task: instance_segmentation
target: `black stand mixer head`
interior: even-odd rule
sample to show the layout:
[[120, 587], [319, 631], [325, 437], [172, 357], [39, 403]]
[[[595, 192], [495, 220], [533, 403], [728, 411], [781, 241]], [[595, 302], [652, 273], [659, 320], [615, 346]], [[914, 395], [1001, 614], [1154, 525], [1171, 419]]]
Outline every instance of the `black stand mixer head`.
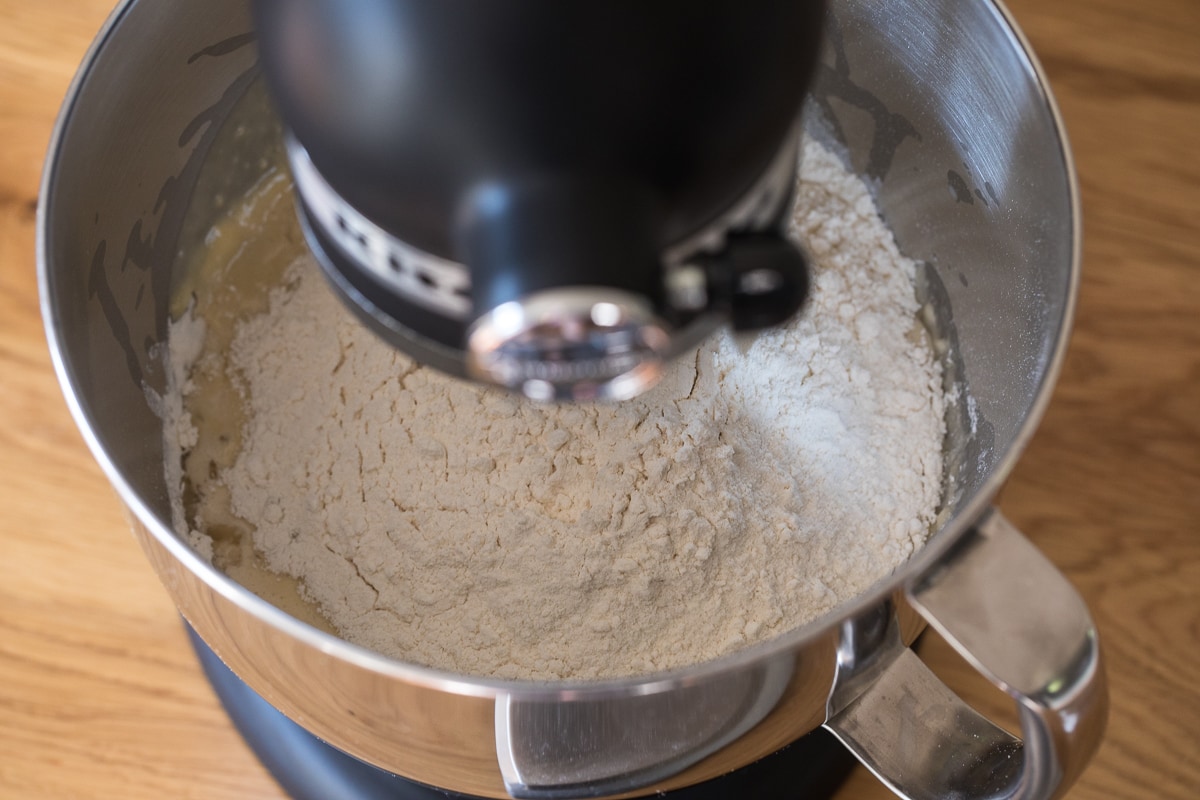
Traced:
[[308, 242], [333, 283], [365, 321], [397, 347], [440, 370], [508, 387], [537, 399], [625, 399], [653, 386], [666, 362], [726, 322], [741, 330], [779, 324], [801, 307], [808, 288], [805, 261], [782, 233], [795, 178], [801, 104], [816, 61], [825, 3], [807, 0], [763, 0], [563, 2], [559, 0], [254, 0], [264, 71], [291, 137], [288, 146]]

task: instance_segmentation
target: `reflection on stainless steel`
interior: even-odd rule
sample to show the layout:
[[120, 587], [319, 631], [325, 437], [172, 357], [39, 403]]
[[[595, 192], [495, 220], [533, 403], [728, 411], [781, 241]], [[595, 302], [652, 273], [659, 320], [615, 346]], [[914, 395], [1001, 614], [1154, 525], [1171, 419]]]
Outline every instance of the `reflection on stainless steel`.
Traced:
[[652, 306], [645, 299], [621, 290], [600, 286], [551, 289], [502, 304], [476, 320], [469, 329], [467, 365], [468, 373], [516, 390], [533, 400], [625, 400], [635, 397], [657, 382], [671, 353], [670, 327], [658, 319]]
[[910, 590], [911, 603], [950, 644], [986, 677], [1017, 700], [1025, 746], [1023, 768], [1011, 796], [1022, 798], [1060, 796], [1078, 775], [1099, 746], [1107, 717], [1107, 689], [1096, 629], [1080, 596], [1049, 561], [998, 513], [993, 513], [961, 539], [939, 566], [913, 584]]
[[507, 790], [516, 798], [561, 798], [608, 795], [628, 791], [671, 776], [734, 741], [759, 722], [775, 707], [793, 678], [792, 654], [782, 653], [742, 670], [707, 678], [670, 691], [604, 699], [572, 699], [569, 695], [538, 701], [521, 701], [516, 695], [505, 693], [496, 699], [497, 754]]
[[[505, 773], [515, 786], [610, 779], [624, 768], [663, 789], [695, 783], [749, 763], [822, 724], [839, 669], [832, 725], [914, 797], [927, 797], [953, 779], [968, 787], [987, 784], [972, 769], [1016, 748], [927, 678], [914, 656], [898, 648], [915, 630], [900, 589], [986, 672], [1020, 698], [1025, 736], [1021, 772], [1000, 770], [986, 779], [1030, 797], [1061, 793], [1085, 762], [1103, 728], [1104, 693], [1095, 641], [1078, 601], [1044, 561], [1026, 570], [1027, 547], [995, 517], [980, 523], [1047, 404], [1066, 342], [1078, 278], [1079, 222], [1074, 175], [1044, 83], [999, 6], [975, 0], [841, 0], [832, 6], [835, 28], [807, 125], [877, 183], [877, 198], [902, 250], [927, 264], [943, 304], [952, 308], [957, 360], [970, 403], [957, 409], [972, 440], [966, 442], [944, 525], [904, 568], [825, 619], [742, 653], [665, 675], [644, 675], [598, 684], [534, 684], [440, 673], [376, 656], [296, 620], [231, 581], [174, 535], [162, 467], [161, 424], [151, 399], [164, 388], [162, 355], [171, 265], [188, 199], [213, 131], [252, 79], [255, 57], [241, 0], [178, 0], [170, 5], [126, 2], [118, 9], [74, 85], [52, 143], [39, 214], [39, 280], [50, 348], [71, 409], [91, 448], [128, 509], [135, 533], [172, 598], [207, 643], [259, 694], [319, 737], [383, 769], [450, 790], [490, 797], [506, 797]], [[528, 759], [547, 712], [569, 697], [580, 744], [606, 725], [607, 757], [572, 773], [563, 763]], [[648, 749], [636, 763], [615, 743], [652, 741], [651, 730], [672, 737], [690, 758]], [[929, 746], [961, 742], [964, 731], [977, 731], [987, 746], [938, 758]], [[704, 725], [682, 725], [683, 698], [696, 698]], [[1005, 602], [973, 606], [962, 598], [982, 586]], [[899, 730], [910, 749], [889, 750], [878, 736]], [[502, 699], [504, 770], [497, 754], [497, 697]], [[1047, 644], [1026, 634], [1034, 629], [1056, 631]], [[792, 677], [774, 702], [784, 663]], [[706, 756], [747, 725], [746, 734]], [[644, 702], [658, 712], [630, 714]], [[242, 46], [212, 48], [224, 39]]]
[[[1095, 629], [1079, 595], [1046, 559], [998, 513], [993, 513], [959, 540], [951, 554], [909, 588], [910, 602], [970, 663], [1017, 702], [1024, 740], [1018, 740], [971, 709], [934, 676], [891, 630], [879, 636], [878, 617], [844, 623], [838, 674], [830, 700], [830, 719], [824, 724], [894, 791], [905, 798], [1009, 798], [1022, 800], [1060, 796], [1094, 754], [1107, 721], [1107, 693]], [[863, 647], [863, 630], [871, 641]]]

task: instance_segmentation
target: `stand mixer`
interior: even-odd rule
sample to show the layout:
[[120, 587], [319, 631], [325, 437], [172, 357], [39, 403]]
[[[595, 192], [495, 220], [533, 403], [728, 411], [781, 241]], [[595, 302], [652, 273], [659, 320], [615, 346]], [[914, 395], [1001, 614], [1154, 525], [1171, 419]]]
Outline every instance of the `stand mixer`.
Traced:
[[374, 330], [414, 358], [449, 373], [507, 387], [537, 400], [628, 399], [655, 384], [667, 360], [694, 345], [724, 322], [741, 331], [780, 324], [801, 308], [808, 286], [805, 258], [783, 235], [796, 173], [800, 110], [816, 61], [826, 4], [817, 1], [564, 3], [551, 0], [476, 2], [256, 0], [253, 7], [264, 71], [289, 135], [287, 148], [308, 243], [339, 293]]
[[[784, 797], [821, 795], [855, 756], [902, 797], [1060, 798], [1097, 751], [1108, 704], [1098, 635], [1081, 597], [991, 504], [1044, 414], [1065, 352], [1079, 279], [1079, 193], [1066, 139], [1043, 74], [999, 1], [830, 2], [808, 133], [842, 148], [849, 166], [867, 180], [900, 250], [917, 262], [947, 324], [962, 391], [958, 417], [965, 433], [951, 473], [956, 488], [930, 540], [884, 580], [815, 621], [728, 657], [604, 681], [520, 681], [441, 671], [374, 653], [305, 622], [223, 573], [178, 531], [165, 467], [163, 405], [173, 282], [193, 200], [223, 206], [224, 191], [200, 191], [209, 157], [265, 67], [286, 126], [308, 235], [338, 288], [376, 329], [425, 363], [541, 398], [622, 398], [649, 387], [666, 360], [725, 321], [740, 329], [776, 323], [800, 306], [805, 278], [799, 254], [781, 245], [782, 210], [794, 181], [797, 117], [818, 46], [821, 3], [727, 3], [581, 4], [512, 0], [506, 3], [260, 0], [252, 26], [246, 0], [122, 1], [79, 70], [51, 139], [37, 219], [39, 286], [49, 349], [71, 413], [126, 510], [136, 539], [192, 630], [207, 673], [236, 720], [244, 710], [264, 725], [253, 749], [304, 739], [274, 762], [296, 800], [332, 797]], [[964, 703], [907, 647], [928, 623], [988, 681], [1009, 694], [1020, 717], [1020, 741]], [[322, 791], [308, 767], [338, 760], [346, 791]], [[995, 202], [969, 202], [952, 182], [967, 165]], [[260, 153], [244, 162], [261, 178]], [[758, 780], [780, 764], [771, 788]]]
[[[253, 7], [263, 69], [288, 132], [286, 145], [306, 241], [338, 294], [368, 326], [402, 351], [445, 372], [508, 388], [536, 400], [625, 400], [654, 386], [666, 362], [722, 325], [745, 331], [783, 323], [801, 308], [809, 288], [805, 258], [785, 236], [799, 156], [800, 108], [816, 63], [825, 2], [659, 3], [465, 2], [256, 0]], [[359, 797], [398, 797], [423, 791], [327, 748], [258, 700], [193, 637], [207, 674], [247, 740], [293, 797], [315, 797], [331, 788]], [[776, 795], [798, 780], [822, 795], [835, 789], [851, 764], [830, 737], [813, 736], [729, 781], [682, 792], [700, 799], [742, 789]], [[290, 764], [308, 764], [301, 776]]]
[[[809, 283], [805, 258], [785, 236], [799, 156], [800, 109], [816, 64], [824, 2], [660, 3], [471, 2], [256, 0], [253, 7], [263, 70], [288, 132], [286, 146], [306, 241], [338, 294], [368, 326], [402, 351], [445, 372], [508, 388], [536, 400], [625, 400], [653, 387], [667, 362], [725, 323], [744, 331], [784, 323], [803, 305]], [[207, 674], [244, 735], [291, 795], [403, 796], [423, 791], [327, 748], [258, 700], [194, 638]], [[728, 782], [683, 791], [687, 797], [718, 797], [738, 787], [775, 796], [800, 779], [813, 793], [831, 792], [851, 765], [830, 737], [812, 737]]]

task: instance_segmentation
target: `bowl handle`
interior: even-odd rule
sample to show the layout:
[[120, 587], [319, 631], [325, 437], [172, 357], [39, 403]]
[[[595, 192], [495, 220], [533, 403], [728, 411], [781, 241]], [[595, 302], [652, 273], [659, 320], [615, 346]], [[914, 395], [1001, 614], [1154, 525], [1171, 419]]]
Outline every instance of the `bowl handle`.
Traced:
[[1040, 800], [1062, 796], [1096, 751], [1106, 725], [1108, 698], [1096, 630], [1081, 597], [1054, 566], [998, 512], [993, 511], [966, 534], [938, 564], [906, 587], [907, 600], [972, 666], [1016, 701], [1023, 739], [1017, 739], [972, 710], [902, 644], [892, 625], [886, 642], [864, 642], [863, 631], [880, 630], [877, 620], [846, 622], [839, 651], [839, 667], [825, 725], [855, 756], [899, 796], [916, 800], [992, 798], [1008, 800]]

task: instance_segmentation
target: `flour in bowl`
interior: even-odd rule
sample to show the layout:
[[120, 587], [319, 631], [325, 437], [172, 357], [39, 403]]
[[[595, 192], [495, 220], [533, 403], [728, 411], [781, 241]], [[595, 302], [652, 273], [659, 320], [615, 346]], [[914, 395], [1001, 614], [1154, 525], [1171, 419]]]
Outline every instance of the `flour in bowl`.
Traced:
[[[900, 255], [865, 186], [824, 149], [808, 141], [792, 231], [813, 257], [812, 297], [803, 313], [786, 327], [743, 338], [721, 333], [673, 365], [660, 385], [642, 397], [616, 405], [541, 405], [435, 373], [379, 341], [338, 304], [308, 256], [296, 252], [261, 310], [235, 322], [222, 353], [199, 357], [195, 373], [222, 374], [240, 398], [237, 440], [224, 457], [189, 470], [189, 511], [176, 517], [196, 547], [212, 554], [213, 533], [241, 524], [266, 568], [298, 580], [301, 593], [343, 638], [397, 659], [470, 675], [526, 679], [586, 679], [648, 673], [704, 661], [796, 628], [859, 594], [901, 564], [927, 537], [938, 510], [942, 483], [943, 397], [941, 368], [919, 324], [913, 263]], [[177, 454], [191, 455], [206, 383], [195, 375], [182, 385], [186, 438], [173, 444]], [[183, 354], [195, 340], [173, 332], [173, 351]]]

